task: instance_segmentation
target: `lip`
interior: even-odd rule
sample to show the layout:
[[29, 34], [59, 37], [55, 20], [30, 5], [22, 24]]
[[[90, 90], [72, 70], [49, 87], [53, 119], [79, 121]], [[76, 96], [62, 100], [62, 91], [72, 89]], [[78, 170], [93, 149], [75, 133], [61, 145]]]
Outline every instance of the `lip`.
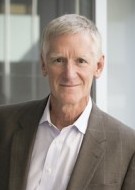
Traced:
[[60, 84], [60, 86], [65, 87], [71, 88], [79, 86], [79, 84]]

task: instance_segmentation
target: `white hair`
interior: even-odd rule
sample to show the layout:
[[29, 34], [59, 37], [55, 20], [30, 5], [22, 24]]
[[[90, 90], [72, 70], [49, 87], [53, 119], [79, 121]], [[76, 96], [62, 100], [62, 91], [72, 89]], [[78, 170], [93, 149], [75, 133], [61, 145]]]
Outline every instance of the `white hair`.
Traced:
[[52, 20], [43, 30], [42, 38], [41, 43], [41, 52], [43, 57], [46, 56], [49, 45], [50, 40], [55, 37], [65, 34], [76, 34], [82, 32], [86, 33], [87, 32], [90, 37], [90, 39], [92, 39], [94, 43], [96, 51], [95, 54], [96, 58], [97, 58], [101, 55], [102, 51], [101, 35], [100, 34], [95, 24], [90, 20], [83, 16], [76, 14], [67, 14], [65, 15], [64, 15]]

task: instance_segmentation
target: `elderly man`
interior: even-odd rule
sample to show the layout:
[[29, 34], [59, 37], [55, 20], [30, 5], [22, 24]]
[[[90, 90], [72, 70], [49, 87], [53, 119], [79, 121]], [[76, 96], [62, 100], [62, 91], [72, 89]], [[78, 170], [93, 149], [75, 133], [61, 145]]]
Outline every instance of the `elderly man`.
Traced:
[[131, 129], [102, 111], [95, 105], [90, 96], [91, 87], [93, 79], [100, 77], [104, 66], [104, 58], [101, 47], [101, 37], [94, 23], [82, 16], [74, 14], [67, 14], [51, 21], [43, 32], [41, 48], [41, 64], [43, 75], [48, 77], [50, 88], [50, 94], [45, 99], [13, 105], [3, 106], [0, 109], [0, 186], [1, 190], [135, 190], [135, 132]]

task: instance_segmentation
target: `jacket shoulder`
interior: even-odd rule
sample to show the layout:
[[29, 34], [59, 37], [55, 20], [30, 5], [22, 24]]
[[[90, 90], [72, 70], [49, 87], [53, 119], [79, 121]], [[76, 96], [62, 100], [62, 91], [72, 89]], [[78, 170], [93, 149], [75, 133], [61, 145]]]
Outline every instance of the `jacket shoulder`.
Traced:
[[96, 106], [94, 102], [93, 107], [93, 112], [97, 114], [100, 119], [104, 122], [104, 124], [109, 126], [110, 130], [113, 129], [111, 130], [116, 130], [114, 129], [118, 130], [120, 129], [123, 130], [128, 130], [134, 133], [135, 131], [133, 128], [127, 125], [123, 122], [116, 118], [106, 112], [102, 111], [97, 105]]
[[10, 117], [14, 115], [15, 114], [20, 115], [18, 114], [22, 114], [25, 110], [26, 111], [30, 109], [33, 109], [41, 105], [46, 103], [47, 99], [42, 99], [44, 100], [36, 100], [25, 102], [15, 104], [3, 105], [0, 106], [0, 118], [4, 117], [8, 118], [8, 116]]
[[102, 131], [105, 135], [109, 142], [110, 141], [116, 141], [116, 143], [118, 139], [125, 144], [125, 141], [128, 144], [132, 144], [131, 146], [135, 147], [135, 129], [127, 125], [121, 121], [107, 113], [103, 111], [94, 104], [93, 105], [93, 114], [97, 116], [96, 117], [99, 122], [99, 124], [102, 129]]
[[3, 132], [7, 133], [7, 129], [9, 131], [15, 130], [16, 127], [19, 120], [22, 120], [23, 118], [27, 118], [27, 119], [31, 117], [32, 119], [36, 115], [40, 116], [42, 113], [45, 107], [47, 100], [48, 99], [45, 99], [41, 100], [37, 100], [26, 102], [15, 104], [8, 105], [4, 105], [0, 106], [0, 133], [2, 134]]

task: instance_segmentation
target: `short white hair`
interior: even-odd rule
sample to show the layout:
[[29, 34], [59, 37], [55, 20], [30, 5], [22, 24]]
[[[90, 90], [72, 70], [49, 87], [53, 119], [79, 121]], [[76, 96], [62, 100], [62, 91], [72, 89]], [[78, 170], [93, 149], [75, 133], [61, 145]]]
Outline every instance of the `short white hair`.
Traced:
[[82, 32], [86, 33], [87, 32], [90, 37], [90, 39], [92, 39], [95, 46], [96, 51], [95, 53], [97, 59], [102, 53], [102, 49], [101, 36], [95, 24], [90, 20], [84, 16], [83, 16], [76, 14], [66, 14], [64, 15], [59, 17], [52, 20], [43, 30], [41, 44], [41, 53], [43, 57], [46, 57], [48, 46], [49, 48], [49, 43], [52, 38], [65, 34], [76, 34]]

